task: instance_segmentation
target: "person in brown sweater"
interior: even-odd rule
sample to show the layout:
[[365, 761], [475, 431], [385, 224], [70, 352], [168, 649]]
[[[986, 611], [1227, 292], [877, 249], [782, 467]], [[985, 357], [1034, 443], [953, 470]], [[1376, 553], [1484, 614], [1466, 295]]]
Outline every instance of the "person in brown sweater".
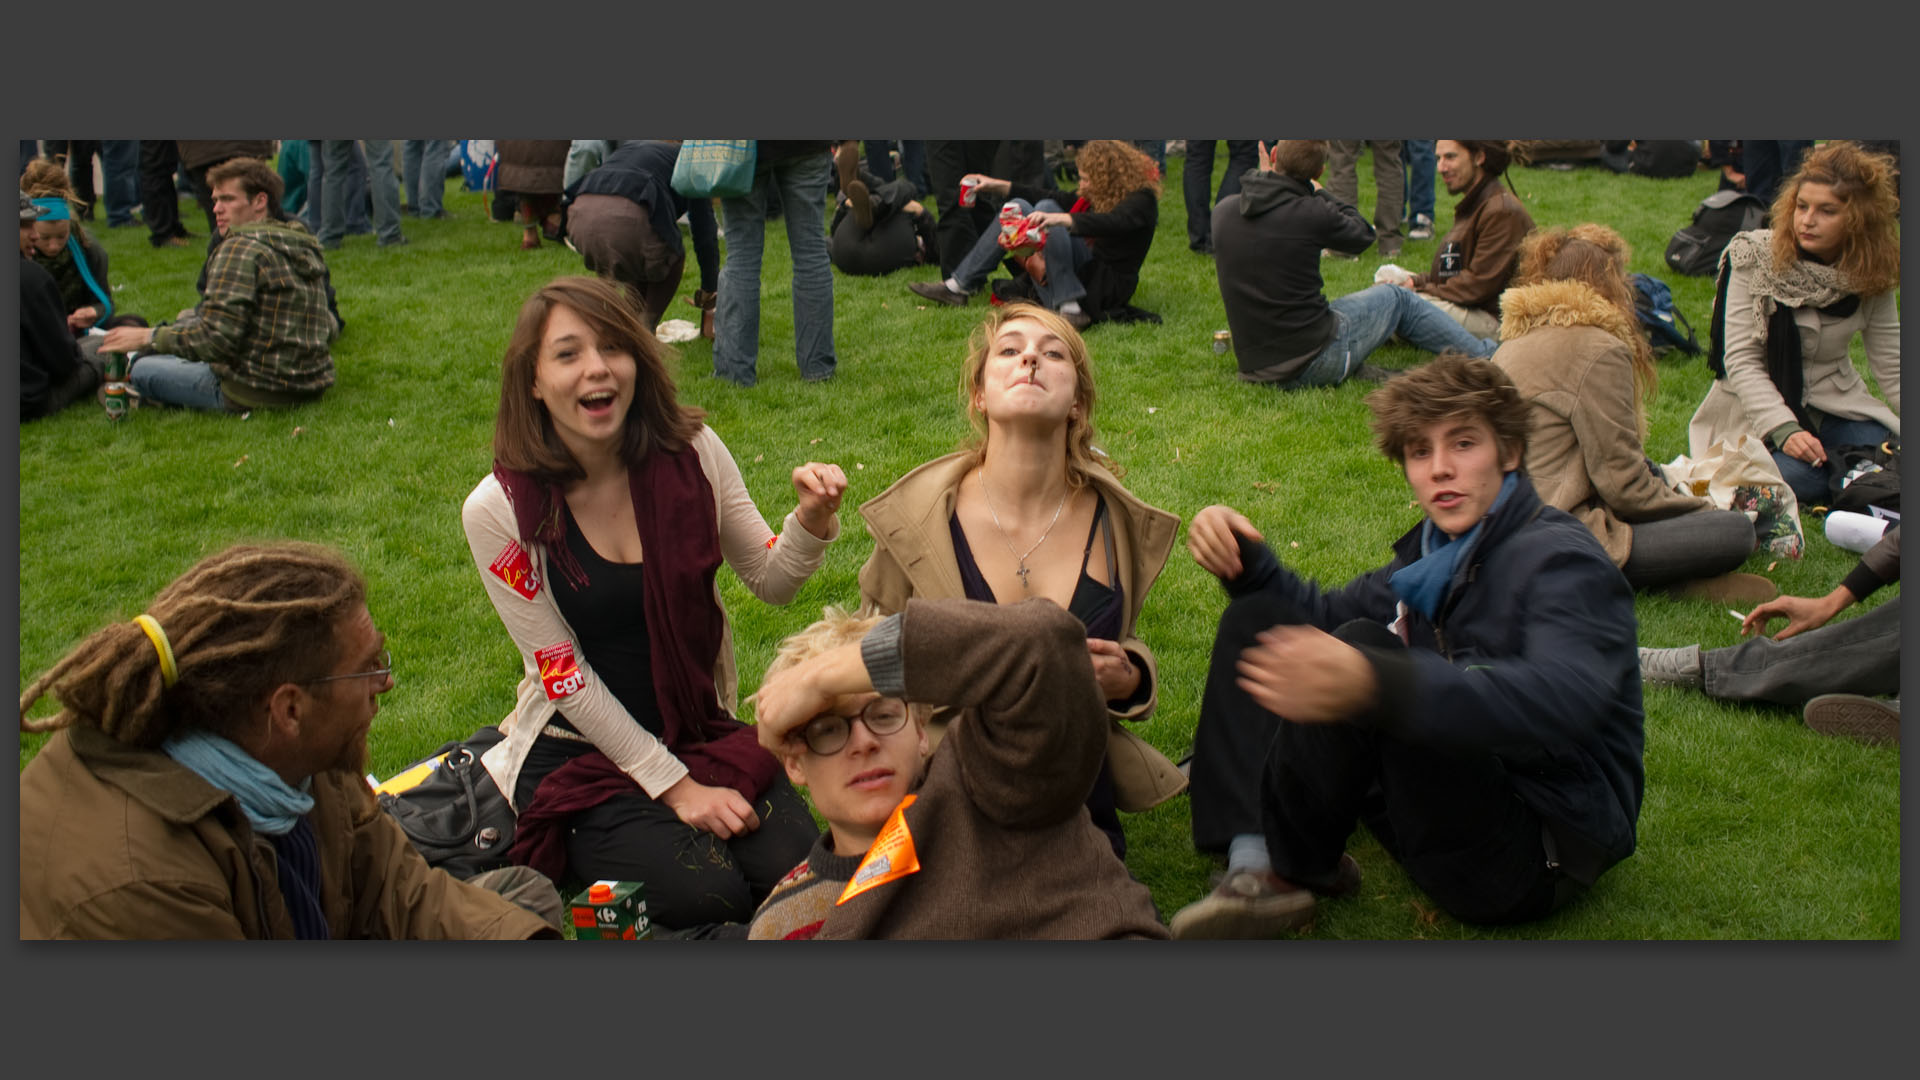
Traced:
[[1401, 270], [1394, 283], [1409, 288], [1442, 309], [1476, 337], [1493, 337], [1499, 325], [1500, 297], [1515, 272], [1521, 241], [1535, 224], [1516, 195], [1499, 184], [1511, 160], [1505, 142], [1497, 140], [1440, 140], [1435, 141], [1440, 173], [1449, 193], [1462, 196], [1455, 208], [1453, 226], [1442, 239], [1428, 273], [1411, 275]]
[[[1167, 938], [1146, 886], [1132, 879], [1093, 824], [1084, 805], [1106, 745], [1106, 713], [1079, 620], [1044, 598], [1005, 607], [966, 599], [912, 599], [900, 613], [857, 621], [834, 612], [785, 644], [755, 699], [759, 742], [780, 757], [795, 785], [805, 785], [830, 828], [804, 863], [778, 885], [754, 917], [749, 937], [838, 939]], [[921, 766], [924, 706], [953, 705], [961, 711], [937, 750]]]

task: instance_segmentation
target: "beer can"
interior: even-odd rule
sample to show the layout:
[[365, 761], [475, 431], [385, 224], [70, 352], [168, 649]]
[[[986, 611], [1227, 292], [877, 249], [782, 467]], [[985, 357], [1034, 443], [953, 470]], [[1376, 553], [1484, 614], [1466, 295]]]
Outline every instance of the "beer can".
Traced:
[[959, 206], [969, 208], [974, 207], [976, 200], [976, 193], [979, 182], [978, 178], [973, 176], [962, 177], [959, 190]]
[[1213, 333], [1212, 350], [1217, 355], [1224, 355], [1229, 352], [1231, 345], [1231, 336], [1229, 330], [1220, 330]]
[[107, 352], [102, 354], [104, 362], [104, 382], [109, 383], [124, 381], [127, 377], [130, 365], [127, 354]]
[[104, 405], [107, 418], [111, 421], [118, 421], [124, 418], [128, 411], [127, 387], [125, 383], [116, 381], [106, 385], [104, 393]]

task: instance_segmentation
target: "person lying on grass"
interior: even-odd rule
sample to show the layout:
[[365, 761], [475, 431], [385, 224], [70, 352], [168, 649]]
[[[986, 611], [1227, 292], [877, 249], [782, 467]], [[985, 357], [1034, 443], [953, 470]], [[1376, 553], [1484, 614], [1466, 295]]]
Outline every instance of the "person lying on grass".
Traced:
[[[802, 863], [783, 879], [754, 916], [748, 936], [759, 939], [1166, 938], [1147, 888], [1129, 876], [1084, 806], [1106, 746], [1107, 716], [1080, 621], [1044, 597], [1006, 606], [971, 600], [914, 598], [898, 614], [855, 618], [829, 608], [825, 618], [785, 641], [755, 698], [759, 743], [780, 757], [790, 781], [805, 788], [829, 828]], [[936, 752], [926, 758], [925, 718], [936, 703], [960, 710]]]
[[1189, 529], [1189, 548], [1233, 597], [1221, 619], [1201, 707], [1191, 771], [1192, 825], [1197, 848], [1228, 853], [1228, 873], [1213, 893], [1176, 913], [1170, 926], [1177, 939], [1271, 936], [1304, 924], [1315, 911], [1314, 893], [1343, 897], [1358, 891], [1359, 866], [1342, 848], [1360, 820], [1440, 907], [1465, 922], [1500, 923], [1537, 919], [1562, 906], [1634, 850], [1643, 785], [1643, 717], [1632, 590], [1594, 537], [1576, 518], [1543, 504], [1523, 470], [1530, 407], [1503, 371], [1487, 359], [1447, 354], [1368, 395], [1378, 446], [1402, 470], [1426, 518], [1396, 542], [1391, 562], [1328, 591], [1281, 565], [1248, 519], [1225, 505], [1200, 510]]

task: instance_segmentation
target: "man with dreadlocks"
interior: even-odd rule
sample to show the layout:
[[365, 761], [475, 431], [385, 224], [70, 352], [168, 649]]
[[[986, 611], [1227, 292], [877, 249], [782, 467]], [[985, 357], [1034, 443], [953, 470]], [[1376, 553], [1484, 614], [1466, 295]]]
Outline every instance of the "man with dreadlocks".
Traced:
[[[362, 780], [367, 734], [381, 695], [393, 687], [390, 656], [365, 604], [365, 582], [339, 555], [324, 547], [290, 544], [233, 547], [205, 559], [159, 593], [143, 615], [98, 630], [25, 690], [21, 699], [22, 731], [58, 731], [21, 773], [20, 934], [25, 938], [557, 938], [561, 904], [550, 883], [520, 867], [466, 883], [426, 864]], [[51, 719], [27, 719], [27, 712], [50, 689], [63, 708]]]

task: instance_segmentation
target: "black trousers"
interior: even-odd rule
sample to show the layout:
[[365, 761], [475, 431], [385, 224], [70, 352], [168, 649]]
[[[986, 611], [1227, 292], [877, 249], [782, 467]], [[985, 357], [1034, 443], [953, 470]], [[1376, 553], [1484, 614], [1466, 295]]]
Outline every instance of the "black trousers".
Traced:
[[[681, 930], [713, 924], [747, 922], [778, 880], [805, 859], [819, 832], [803, 799], [782, 773], [753, 807], [761, 822], [754, 831], [725, 840], [681, 822], [673, 810], [637, 788], [576, 814], [568, 823], [566, 878], [586, 882], [603, 879], [644, 882], [650, 919], [665, 929]], [[537, 739], [516, 783], [515, 804], [525, 806], [542, 778], [569, 759], [593, 749], [591, 744], [542, 736]]]
[[[1266, 593], [1231, 602], [1217, 635], [1195, 743], [1191, 795], [1196, 846], [1219, 851], [1234, 834], [1263, 834], [1277, 875], [1302, 885], [1332, 886], [1340, 857], [1356, 825], [1363, 822], [1419, 887], [1452, 916], [1468, 922], [1487, 924], [1527, 921], [1545, 915], [1578, 894], [1574, 882], [1550, 866], [1542, 820], [1515, 793], [1502, 762], [1491, 754], [1415, 745], [1357, 723], [1291, 723], [1264, 710], [1235, 685], [1234, 662], [1258, 632], [1277, 624], [1303, 621], [1288, 603]], [[1378, 645], [1398, 640], [1375, 623], [1354, 623], [1335, 635]]]
[[937, 209], [936, 233], [940, 254], [940, 271], [943, 277], [951, 277], [980, 234], [994, 225], [1000, 203], [978, 198], [972, 208], [959, 207], [959, 180], [968, 173], [981, 173], [1025, 185], [1044, 187], [1046, 178], [1044, 142], [1037, 140], [928, 140], [926, 144], [928, 178]]
[[1188, 139], [1182, 182], [1190, 247], [1201, 247], [1211, 242], [1211, 209], [1221, 199], [1239, 192], [1241, 175], [1258, 164], [1258, 140], [1226, 140], [1228, 163], [1216, 196], [1212, 197], [1212, 176], [1217, 140], [1196, 140]]
[[177, 145], [173, 140], [140, 140], [140, 190], [143, 218], [149, 230], [149, 241], [154, 247], [164, 246], [170, 238], [188, 236], [178, 214], [178, 193], [175, 176], [180, 164]]

